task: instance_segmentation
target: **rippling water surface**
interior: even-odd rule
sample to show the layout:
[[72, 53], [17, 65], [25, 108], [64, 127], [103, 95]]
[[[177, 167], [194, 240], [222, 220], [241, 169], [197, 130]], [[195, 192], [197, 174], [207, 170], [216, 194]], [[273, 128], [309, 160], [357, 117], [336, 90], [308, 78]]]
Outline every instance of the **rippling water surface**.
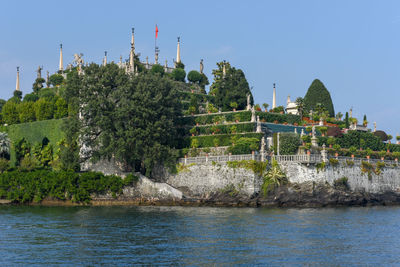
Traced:
[[0, 206], [0, 266], [19, 265], [131, 265], [135, 264], [172, 265], [311, 265], [400, 265], [400, 207], [301, 209], [214, 208], [170, 207], [48, 207]]

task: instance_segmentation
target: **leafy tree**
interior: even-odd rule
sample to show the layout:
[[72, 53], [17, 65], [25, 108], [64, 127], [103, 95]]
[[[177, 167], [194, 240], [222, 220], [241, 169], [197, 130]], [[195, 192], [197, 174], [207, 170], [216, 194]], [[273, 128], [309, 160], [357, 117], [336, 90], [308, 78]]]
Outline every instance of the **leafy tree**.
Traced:
[[29, 143], [25, 138], [21, 138], [14, 143], [15, 153], [16, 153], [16, 157], [17, 163], [16, 161], [17, 166], [18, 166], [22, 158], [23, 158], [30, 155], [30, 153], [31, 147]]
[[[238, 103], [238, 110], [245, 109], [247, 102], [247, 95], [250, 94], [250, 100], [253, 105], [253, 98], [248, 83], [242, 70], [231, 67], [229, 63], [225, 62], [217, 63], [218, 68], [214, 70], [213, 69], [214, 81], [211, 86], [210, 93], [215, 95], [215, 104], [219, 107], [224, 111], [230, 111], [230, 103], [234, 102]], [[225, 63], [226, 74], [224, 77], [223, 73], [223, 67]]]
[[183, 82], [185, 81], [186, 73], [184, 70], [185, 69], [180, 68], [176, 68], [171, 72], [171, 76], [174, 80]]
[[85, 71], [80, 91], [81, 111], [84, 119], [81, 131], [81, 142], [91, 150], [84, 154], [96, 160], [103, 158], [114, 158], [128, 169], [136, 169], [147, 175], [151, 175], [153, 168], [158, 164], [164, 164], [171, 163], [173, 158], [172, 148], [177, 146], [177, 138], [178, 134], [175, 126], [178, 122], [178, 118], [181, 114], [181, 105], [174, 84], [168, 79], [152, 73], [145, 73], [132, 77], [127, 76], [124, 71], [114, 64], [109, 64], [103, 68], [92, 63]]
[[318, 103], [328, 111], [330, 116], [334, 117], [335, 113], [334, 112], [334, 108], [331, 97], [329, 92], [321, 81], [317, 79], [315, 79], [310, 86], [304, 98], [304, 102], [305, 108], [306, 111], [315, 110], [315, 107], [316, 109]]
[[39, 98], [39, 96], [38, 95], [34, 93], [29, 93], [31, 94], [26, 94], [23, 99], [23, 102], [36, 102]]
[[45, 98], [49, 100], [54, 98], [56, 96], [56, 92], [55, 92], [54, 88], [44, 88], [40, 90], [38, 94], [39, 96], [39, 98]]
[[49, 83], [54, 86], [60, 86], [64, 81], [64, 77], [60, 74], [54, 74], [49, 77]]
[[36, 116], [34, 102], [28, 101], [24, 101], [18, 105], [17, 109], [19, 116], [19, 121], [22, 123], [35, 121], [36, 120]]
[[18, 109], [17, 111], [18, 104], [14, 101], [11, 99], [5, 103], [2, 109], [2, 118], [5, 123], [10, 124], [14, 124], [19, 123], [19, 118]]
[[209, 85], [209, 81], [206, 75], [204, 74], [205, 73], [201, 74], [201, 80], [199, 82], [200, 87], [203, 89], [202, 92], [202, 93], [206, 93], [205, 88], [206, 85]]
[[185, 67], [185, 65], [181, 62], [177, 62], [176, 64], [176, 68], [184, 69]]
[[19, 102], [21, 101], [22, 97], [22, 91], [16, 90], [13, 92], [13, 98], [11, 98], [15, 100], [14, 101], [18, 103]]
[[0, 99], [0, 111], [1, 111], [3, 107], [6, 102], [6, 100], [2, 99]]
[[63, 124], [62, 129], [65, 133], [65, 139], [59, 141], [58, 145], [60, 149], [58, 157], [61, 164], [61, 168], [64, 170], [68, 170], [79, 171], [80, 169], [80, 147], [78, 141], [79, 136], [81, 127], [81, 121], [79, 118], [79, 99], [80, 89], [82, 85], [82, 75], [81, 77], [75, 69], [67, 74], [67, 78], [65, 94], [65, 98], [68, 105], [68, 118], [64, 120]]
[[55, 103], [55, 107], [54, 118], [57, 119], [66, 117], [68, 114], [68, 107], [67, 103], [63, 98], [59, 97], [56, 101]]
[[348, 129], [350, 125], [349, 118], [349, 114], [350, 113], [346, 112], [345, 117], [345, 128]]
[[40, 121], [41, 120], [45, 120], [52, 119], [54, 116], [54, 104], [50, 101], [46, 100], [45, 98], [41, 98], [36, 102], [34, 104], [36, 119]]
[[151, 71], [153, 74], [158, 73], [162, 76], [164, 75], [164, 67], [158, 64], [154, 64], [151, 69]]
[[40, 90], [41, 89], [43, 88], [43, 83], [45, 83], [45, 79], [41, 78], [37, 78], [34, 83], [33, 86], [33, 90], [34, 94], [37, 94]]
[[199, 84], [202, 79], [202, 75], [197, 71], [195, 70], [193, 70], [189, 72], [187, 76], [188, 81], [192, 83]]

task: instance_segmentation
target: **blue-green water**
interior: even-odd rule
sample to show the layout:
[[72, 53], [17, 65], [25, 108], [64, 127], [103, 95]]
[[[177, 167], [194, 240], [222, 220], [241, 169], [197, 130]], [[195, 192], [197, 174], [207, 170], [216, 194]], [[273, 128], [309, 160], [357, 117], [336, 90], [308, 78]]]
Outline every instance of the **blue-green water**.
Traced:
[[131, 265], [135, 264], [152, 265], [321, 265], [327, 266], [370, 265], [400, 265], [400, 207], [380, 207], [305, 209], [219, 208], [165, 207], [50, 207], [0, 206], [0, 266], [25, 265], [63, 265], [67, 266], [88, 265]]

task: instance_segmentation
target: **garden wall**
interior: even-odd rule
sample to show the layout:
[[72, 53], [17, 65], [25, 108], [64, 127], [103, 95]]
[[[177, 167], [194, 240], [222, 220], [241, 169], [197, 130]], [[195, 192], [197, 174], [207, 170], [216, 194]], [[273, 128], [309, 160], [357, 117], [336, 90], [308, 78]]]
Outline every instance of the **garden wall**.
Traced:
[[372, 193], [399, 192], [400, 190], [400, 168], [386, 167], [381, 170], [381, 174], [378, 175], [371, 171], [370, 175], [361, 171], [361, 166], [346, 166], [340, 165], [335, 167], [328, 165], [323, 169], [318, 170], [314, 165], [307, 166], [304, 164], [292, 162], [281, 162], [280, 164], [282, 169], [285, 172], [291, 183], [303, 183], [307, 182], [322, 183], [328, 183], [332, 186], [335, 181], [347, 176], [349, 188], [353, 191], [358, 191]]
[[261, 183], [261, 178], [256, 175], [250, 170], [242, 168], [235, 168], [229, 167], [224, 163], [211, 163], [182, 165], [177, 174], [169, 174], [166, 180], [166, 183], [182, 191], [184, 195], [202, 198], [207, 198], [210, 194], [220, 192], [227, 191], [239, 193], [249, 196], [260, 191]]

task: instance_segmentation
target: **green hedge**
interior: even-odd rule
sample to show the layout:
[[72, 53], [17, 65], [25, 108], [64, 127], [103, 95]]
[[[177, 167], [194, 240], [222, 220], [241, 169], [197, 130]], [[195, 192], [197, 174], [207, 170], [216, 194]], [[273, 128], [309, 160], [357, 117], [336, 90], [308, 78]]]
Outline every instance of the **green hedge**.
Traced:
[[194, 125], [197, 123], [200, 125], [208, 124], [212, 124], [213, 122], [213, 118], [217, 116], [222, 117], [224, 117], [227, 122], [235, 122], [236, 118], [237, 117], [241, 123], [242, 122], [251, 121], [251, 112], [249, 111], [238, 111], [240, 112], [220, 113], [215, 113], [197, 116], [183, 117], [180, 120], [181, 125]]
[[299, 134], [291, 133], [280, 133], [279, 140], [280, 147], [279, 145], [280, 154], [285, 155], [295, 155], [297, 152], [300, 145], [300, 136]]
[[277, 121], [279, 123], [284, 123], [286, 122], [290, 124], [298, 123], [298, 125], [301, 121], [301, 120], [300, 116], [291, 114], [283, 114], [268, 112], [258, 112], [260, 111], [256, 112], [256, 116], [259, 116], [261, 121], [265, 120], [265, 122], [273, 122]]
[[232, 131], [232, 127], [236, 127], [236, 133], [241, 133], [252, 132], [254, 131], [256, 126], [255, 123], [250, 122], [250, 123], [241, 124], [223, 125], [203, 126], [195, 126], [194, 128], [196, 129], [197, 133], [196, 135], [211, 135], [214, 130], [216, 134], [229, 134], [233, 133]]
[[232, 145], [232, 141], [231, 138], [235, 136], [237, 136], [237, 138], [243, 137], [254, 138], [258, 138], [260, 141], [264, 133], [246, 133], [242, 134], [226, 134], [216, 135], [206, 136], [202, 136], [186, 137], [182, 147], [189, 147], [192, 139], [198, 139], [199, 147], [214, 147], [215, 145], [215, 139], [218, 140], [218, 146], [228, 146]]
[[139, 178], [130, 174], [124, 179], [114, 175], [107, 176], [101, 173], [94, 172], [78, 173], [70, 171], [64, 171], [56, 172], [48, 170], [36, 170], [31, 172], [11, 171], [0, 174], [0, 198], [7, 199], [16, 203], [39, 202], [45, 198], [49, 197], [54, 199], [65, 200], [71, 200], [74, 202], [89, 202], [91, 199], [90, 194], [95, 193], [105, 193], [110, 191], [116, 198], [116, 194], [122, 193], [122, 187], [126, 185], [132, 185]]
[[38, 121], [34, 122], [17, 124], [6, 126], [0, 126], [0, 132], [6, 132], [11, 140], [11, 164], [14, 165], [16, 160], [15, 154], [15, 150], [13, 144], [20, 139], [25, 138], [31, 145], [42, 142], [43, 138], [46, 137], [49, 139], [51, 145], [55, 148], [54, 150], [55, 152], [57, 148], [57, 142], [64, 138], [64, 133], [61, 129], [64, 119], [52, 119], [54, 120]]

